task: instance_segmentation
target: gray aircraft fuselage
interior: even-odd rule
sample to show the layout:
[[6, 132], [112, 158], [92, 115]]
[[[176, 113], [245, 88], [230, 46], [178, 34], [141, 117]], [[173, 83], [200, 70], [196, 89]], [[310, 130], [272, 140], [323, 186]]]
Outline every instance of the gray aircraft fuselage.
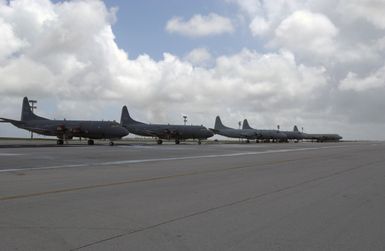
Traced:
[[[50, 136], [55, 136], [59, 139], [57, 144], [62, 144], [63, 140], [71, 139], [74, 137], [79, 137], [91, 139], [119, 139], [127, 135], [128, 131], [116, 122], [112, 121], [95, 121], [73, 120], [52, 120], [35, 115], [31, 110], [27, 96], [23, 100], [22, 112], [20, 121], [5, 118], [1, 118], [2, 122], [8, 122], [19, 128], [23, 129], [43, 135]], [[89, 141], [89, 144], [93, 144], [93, 141]]]
[[295, 136], [293, 137], [298, 137], [298, 139], [303, 140], [315, 140], [318, 142], [338, 141], [342, 139], [342, 138], [340, 135], [336, 134], [313, 134], [300, 132], [297, 127], [298, 126], [294, 126], [293, 130], [291, 133]]
[[267, 129], [255, 129], [250, 127], [248, 123], [247, 119], [244, 119], [243, 124], [243, 129], [252, 130], [257, 135], [256, 139], [261, 140], [271, 140], [284, 141], [288, 139], [288, 138], [287, 134], [277, 130]]
[[303, 137], [303, 139], [311, 140], [315, 140], [318, 142], [336, 141], [338, 141], [342, 139], [342, 138], [340, 135], [336, 134], [316, 134], [302, 133]]
[[[194, 139], [198, 139], [200, 144], [200, 140], [209, 138], [215, 135], [204, 126], [188, 125], [182, 125], [160, 124], [149, 124], [133, 120], [129, 114], [126, 106], [123, 106], [122, 110], [121, 119], [121, 125], [127, 129], [130, 133], [142, 136], [155, 137], [162, 139], [174, 139], [177, 144], [179, 143], [179, 140]], [[158, 143], [162, 143], [159, 140]]]
[[224, 125], [223, 124], [219, 116], [217, 116], [215, 122], [214, 128], [209, 130], [211, 130], [215, 133], [220, 135], [232, 138], [241, 138], [249, 140], [257, 139], [258, 136], [255, 130], [251, 129], [237, 129], [228, 127]]
[[257, 139], [257, 135], [256, 134], [253, 130], [241, 129], [230, 128], [220, 129], [216, 129], [214, 128], [213, 130], [216, 134], [232, 138], [240, 138], [252, 140], [253, 139]]
[[280, 131], [283, 133], [287, 135], [287, 139], [290, 140], [302, 140], [303, 138], [303, 134], [301, 132], [291, 131]]
[[128, 134], [127, 130], [121, 127], [117, 122], [109, 121], [94, 121], [72, 120], [32, 120], [28, 121], [23, 121], [9, 122], [19, 128], [34, 132], [42, 135], [51, 136], [55, 136], [61, 139], [70, 139], [74, 137], [80, 137], [92, 139], [118, 139]]

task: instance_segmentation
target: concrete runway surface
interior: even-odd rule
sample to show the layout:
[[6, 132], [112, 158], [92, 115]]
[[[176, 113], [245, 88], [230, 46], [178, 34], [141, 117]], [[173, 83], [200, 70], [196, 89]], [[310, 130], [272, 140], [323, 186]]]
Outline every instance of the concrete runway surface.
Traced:
[[22, 144], [12, 148], [12, 142], [0, 143], [0, 202], [0, 250], [385, 250], [385, 142], [253, 144], [164, 144], [120, 144], [113, 147], [102, 144], [93, 146], [75, 145], [56, 147], [54, 142], [42, 142], [36, 145]]

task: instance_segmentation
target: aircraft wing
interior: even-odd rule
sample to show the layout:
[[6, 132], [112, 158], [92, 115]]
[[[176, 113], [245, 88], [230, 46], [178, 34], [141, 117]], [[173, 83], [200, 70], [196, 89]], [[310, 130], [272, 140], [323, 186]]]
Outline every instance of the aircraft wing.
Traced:
[[176, 130], [164, 129], [163, 132], [165, 135], [174, 136], [178, 135], [180, 134], [178, 130], [174, 129]]
[[219, 130], [211, 128], [209, 128], [209, 130], [216, 134], [220, 133], [219, 132]]
[[151, 130], [146, 130], [144, 131], [145, 133], [146, 134], [153, 137], [158, 137], [159, 135], [159, 133], [155, 131]]
[[25, 127], [24, 129], [35, 132], [39, 134], [43, 134], [52, 132], [52, 130], [42, 128], [36, 127]]
[[240, 135], [247, 138], [248, 137], [258, 136], [257, 135], [256, 133], [241, 133]]
[[178, 130], [174, 130], [166, 128], [161, 128], [163, 129], [153, 130], [145, 130], [144, 132], [148, 135], [154, 137], [167, 138], [174, 137], [180, 134]]

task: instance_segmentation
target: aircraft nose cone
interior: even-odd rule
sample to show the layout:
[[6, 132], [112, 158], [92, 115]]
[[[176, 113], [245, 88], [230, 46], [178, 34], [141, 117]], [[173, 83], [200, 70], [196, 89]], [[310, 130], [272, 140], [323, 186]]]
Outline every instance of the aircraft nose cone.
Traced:
[[207, 129], [207, 136], [210, 137], [214, 136], [214, 133], [210, 130]]
[[128, 130], [126, 128], [122, 127], [117, 127], [115, 130], [116, 135], [119, 137], [123, 137], [129, 134]]

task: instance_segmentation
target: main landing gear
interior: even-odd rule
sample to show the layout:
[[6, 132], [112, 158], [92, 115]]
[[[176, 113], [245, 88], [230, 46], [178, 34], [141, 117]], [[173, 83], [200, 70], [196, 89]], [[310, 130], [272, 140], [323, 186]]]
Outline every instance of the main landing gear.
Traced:
[[89, 145], [94, 145], [94, 140], [90, 139], [87, 141], [88, 146]]
[[57, 145], [63, 145], [64, 143], [65, 142], [61, 139], [58, 139], [57, 141]]
[[179, 139], [175, 139], [175, 144], [180, 144], [180, 140]]
[[163, 143], [164, 142], [160, 139], [158, 139], [157, 141], [157, 145], [158, 143], [159, 145]]

